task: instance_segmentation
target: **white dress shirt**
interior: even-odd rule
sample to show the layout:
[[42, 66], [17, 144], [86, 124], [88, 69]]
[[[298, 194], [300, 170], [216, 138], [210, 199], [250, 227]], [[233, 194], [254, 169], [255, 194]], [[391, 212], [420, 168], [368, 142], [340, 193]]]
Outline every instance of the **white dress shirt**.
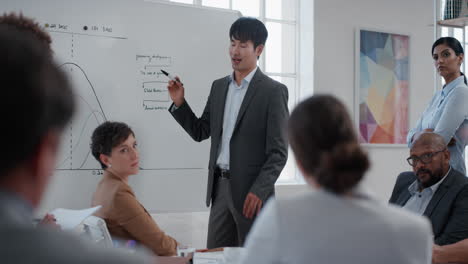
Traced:
[[240, 85], [237, 85], [234, 73], [231, 74], [230, 79], [225, 105], [223, 123], [223, 129], [220, 149], [219, 150], [219, 154], [216, 162], [217, 166], [223, 169], [229, 170], [230, 149], [229, 146], [232, 135], [239, 111], [244, 98], [251, 80], [256, 72], [258, 67], [253, 70], [242, 80]]
[[442, 182], [443, 182], [451, 170], [451, 166], [448, 171], [444, 177], [435, 184], [429, 187], [419, 191], [419, 183], [416, 179], [408, 188], [409, 193], [410, 191], [411, 196], [410, 198], [403, 207], [404, 208], [420, 215], [423, 215], [430, 201]]

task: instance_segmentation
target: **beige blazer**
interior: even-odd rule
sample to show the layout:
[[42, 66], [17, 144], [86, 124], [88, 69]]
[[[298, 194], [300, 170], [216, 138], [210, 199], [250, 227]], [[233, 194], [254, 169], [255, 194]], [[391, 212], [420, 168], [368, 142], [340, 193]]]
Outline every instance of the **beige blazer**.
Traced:
[[96, 214], [96, 216], [103, 218], [106, 222], [108, 228], [111, 235], [122, 239], [135, 240], [153, 251], [156, 255], [165, 256], [176, 255], [176, 250], [177, 244], [176, 240], [164, 233], [144, 207], [137, 200], [134, 193], [129, 185], [120, 178], [106, 171], [102, 179], [99, 183], [92, 199], [92, 206], [102, 205], [102, 207]]

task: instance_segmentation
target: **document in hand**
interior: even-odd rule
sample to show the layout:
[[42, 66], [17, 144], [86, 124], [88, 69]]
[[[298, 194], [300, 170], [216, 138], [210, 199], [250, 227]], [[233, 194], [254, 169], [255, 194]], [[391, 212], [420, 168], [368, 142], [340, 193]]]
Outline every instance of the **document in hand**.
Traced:
[[102, 207], [100, 205], [95, 207], [79, 210], [75, 210], [59, 208], [55, 209], [49, 213], [53, 214], [56, 220], [56, 223], [60, 225], [63, 230], [68, 230], [73, 229], [83, 222], [85, 219], [94, 213], [99, 209]]

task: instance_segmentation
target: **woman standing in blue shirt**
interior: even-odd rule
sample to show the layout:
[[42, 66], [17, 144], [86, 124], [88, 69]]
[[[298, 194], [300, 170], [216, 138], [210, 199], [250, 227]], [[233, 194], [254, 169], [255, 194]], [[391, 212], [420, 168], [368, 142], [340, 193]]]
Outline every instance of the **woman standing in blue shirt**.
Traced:
[[437, 91], [415, 126], [408, 134], [407, 139], [408, 146], [411, 146], [413, 141], [423, 132], [432, 131], [442, 136], [447, 144], [451, 155], [450, 165], [457, 170], [466, 175], [464, 151], [468, 141], [468, 90], [466, 76], [459, 70], [464, 58], [464, 51], [459, 41], [451, 37], [444, 37], [437, 40], [432, 47], [432, 55], [437, 72], [443, 77], [446, 83], [441, 91]]

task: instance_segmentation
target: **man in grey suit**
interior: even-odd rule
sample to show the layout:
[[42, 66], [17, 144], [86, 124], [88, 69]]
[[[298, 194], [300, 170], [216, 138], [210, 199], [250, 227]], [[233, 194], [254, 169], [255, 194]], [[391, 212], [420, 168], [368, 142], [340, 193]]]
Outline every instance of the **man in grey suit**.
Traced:
[[0, 263], [150, 263], [151, 259], [147, 256], [132, 255], [108, 249], [104, 249], [91, 245], [72, 235], [58, 230], [33, 226], [33, 211], [39, 204], [53, 172], [61, 135], [66, 125], [71, 119], [75, 106], [73, 94], [65, 75], [51, 59], [47, 46], [31, 32], [20, 30], [11, 25], [0, 24], [0, 82], [2, 86], [2, 101], [0, 108], [3, 124], [0, 134], [3, 151], [0, 151], [0, 238]]
[[268, 35], [265, 25], [255, 18], [242, 17], [234, 22], [229, 33], [231, 44], [229, 50], [233, 71], [231, 75], [214, 81], [202, 116], [197, 118], [184, 97], [184, 88], [180, 80], [169, 82], [168, 87], [173, 104], [168, 111], [194, 140], [201, 141], [211, 137], [211, 143], [206, 203], [208, 207], [212, 203], [209, 222], [207, 248], [242, 246], [255, 218], [265, 201], [274, 194], [274, 184], [287, 161], [287, 142], [282, 132], [288, 116], [288, 92], [286, 86], [268, 77], [257, 68], [257, 61], [263, 50]]
[[434, 237], [434, 243], [438, 245], [445, 245], [455, 243], [468, 237], [468, 178], [461, 173], [450, 167], [449, 163], [450, 159], [450, 153], [447, 148], [443, 138], [439, 135], [434, 133], [424, 133], [414, 142], [411, 148], [408, 162], [413, 168], [413, 172], [404, 172], [399, 175], [389, 202], [400, 206], [421, 215], [427, 216], [431, 220]]

